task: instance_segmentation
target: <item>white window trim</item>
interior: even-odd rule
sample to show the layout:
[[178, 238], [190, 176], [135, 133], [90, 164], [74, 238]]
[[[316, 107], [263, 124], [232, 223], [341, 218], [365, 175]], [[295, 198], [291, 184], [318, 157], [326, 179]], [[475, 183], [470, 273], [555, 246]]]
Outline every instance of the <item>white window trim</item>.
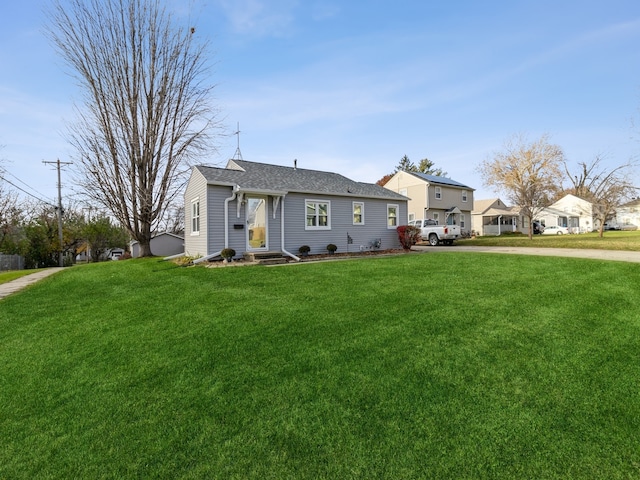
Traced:
[[[365, 203], [363, 202], [354, 201], [353, 203], [352, 201], [352, 219], [353, 225], [365, 225]], [[355, 219], [355, 209], [356, 205], [360, 205], [361, 209], [360, 214], [361, 218], [361, 222], [356, 222]]]
[[465, 223], [466, 225], [465, 216], [464, 214], [460, 214], [460, 227], [462, 228], [466, 228]]
[[441, 187], [436, 186], [435, 188], [434, 186], [434, 196], [436, 200], [441, 200], [442, 198], [442, 191]]
[[[191, 230], [190, 235], [194, 236], [198, 236], [200, 233], [200, 228], [201, 226], [200, 221], [201, 217], [200, 210], [201, 209], [199, 196], [191, 201], [190, 222], [190, 226]], [[194, 221], [197, 217], [198, 230], [194, 230]], [[194, 214], [194, 208], [197, 204], [198, 215], [196, 217]]]
[[468, 191], [466, 190], [462, 190], [462, 202], [468, 202]]
[[[387, 204], [387, 210], [386, 217], [387, 229], [395, 229], [400, 225], [399, 222], [399, 205], [397, 204]], [[389, 214], [391, 208], [395, 208], [396, 213], [395, 217], [396, 221], [396, 225], [391, 226], [390, 224], [389, 226], [389, 218], [391, 218]]]
[[[305, 199], [304, 208], [304, 218], [305, 230], [331, 230], [331, 201], [327, 200]], [[318, 204], [327, 204], [327, 226], [307, 226], [307, 206], [310, 202], [316, 205], [316, 219], [318, 219]]]

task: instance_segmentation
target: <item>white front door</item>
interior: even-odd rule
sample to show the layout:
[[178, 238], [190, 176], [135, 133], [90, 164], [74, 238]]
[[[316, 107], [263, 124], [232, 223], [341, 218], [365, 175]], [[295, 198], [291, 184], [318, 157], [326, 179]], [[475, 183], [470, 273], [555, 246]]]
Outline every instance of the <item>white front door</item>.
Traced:
[[246, 196], [246, 203], [247, 242], [247, 251], [255, 251], [268, 250], [267, 221], [267, 198], [256, 196]]

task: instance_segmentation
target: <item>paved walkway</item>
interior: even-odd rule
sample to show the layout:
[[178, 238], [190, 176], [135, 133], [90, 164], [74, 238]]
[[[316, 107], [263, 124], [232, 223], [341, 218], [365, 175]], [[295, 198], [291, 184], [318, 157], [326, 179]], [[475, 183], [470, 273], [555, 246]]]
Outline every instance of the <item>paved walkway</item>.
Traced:
[[54, 274], [64, 269], [59, 267], [54, 267], [35, 271], [34, 273], [30, 274], [0, 285], [0, 299], [4, 298], [9, 295], [18, 291], [44, 278]]
[[574, 249], [552, 248], [512, 247], [505, 247], [489, 246], [485, 247], [477, 246], [465, 246], [455, 245], [453, 246], [440, 246], [436, 247], [426, 246], [416, 246], [412, 247], [413, 250], [426, 252], [431, 251], [467, 252], [486, 253], [495, 253], [546, 256], [580, 258], [640, 263], [640, 252], [634, 251], [603, 250], [595, 249]]

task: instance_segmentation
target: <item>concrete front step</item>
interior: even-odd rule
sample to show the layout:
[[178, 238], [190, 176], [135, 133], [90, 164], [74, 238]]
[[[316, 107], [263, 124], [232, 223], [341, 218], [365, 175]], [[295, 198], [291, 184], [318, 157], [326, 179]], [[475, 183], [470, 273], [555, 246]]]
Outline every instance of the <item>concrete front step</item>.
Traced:
[[268, 251], [264, 252], [244, 252], [244, 258], [246, 261], [265, 265], [283, 264], [286, 263], [286, 259], [282, 256], [282, 252], [278, 251]]

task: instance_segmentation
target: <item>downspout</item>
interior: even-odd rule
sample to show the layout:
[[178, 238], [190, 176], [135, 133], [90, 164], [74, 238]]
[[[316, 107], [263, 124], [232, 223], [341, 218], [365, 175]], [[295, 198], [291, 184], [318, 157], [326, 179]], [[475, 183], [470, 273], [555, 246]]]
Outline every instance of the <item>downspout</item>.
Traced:
[[[229, 238], [228, 206], [231, 201], [235, 200], [235, 199], [240, 188], [238, 184], [233, 187], [232, 195], [224, 200], [224, 206], [224, 248], [228, 248]], [[194, 265], [208, 260], [215, 257], [220, 256], [222, 250], [214, 253], [197, 259], [193, 261]]]
[[236, 184], [233, 188], [232, 195], [224, 200], [224, 220], [225, 224], [224, 231], [225, 238], [224, 243], [224, 248], [229, 248], [229, 221], [228, 206], [231, 201], [235, 200], [240, 189], [239, 185]]
[[285, 201], [285, 195], [283, 195], [280, 203], [281, 205], [281, 247], [282, 253], [292, 258], [296, 261], [300, 261], [300, 258], [289, 252], [285, 248], [285, 217], [284, 213]]
[[501, 223], [502, 215], [499, 215], [498, 218], [498, 234], [500, 237], [501, 233]]

